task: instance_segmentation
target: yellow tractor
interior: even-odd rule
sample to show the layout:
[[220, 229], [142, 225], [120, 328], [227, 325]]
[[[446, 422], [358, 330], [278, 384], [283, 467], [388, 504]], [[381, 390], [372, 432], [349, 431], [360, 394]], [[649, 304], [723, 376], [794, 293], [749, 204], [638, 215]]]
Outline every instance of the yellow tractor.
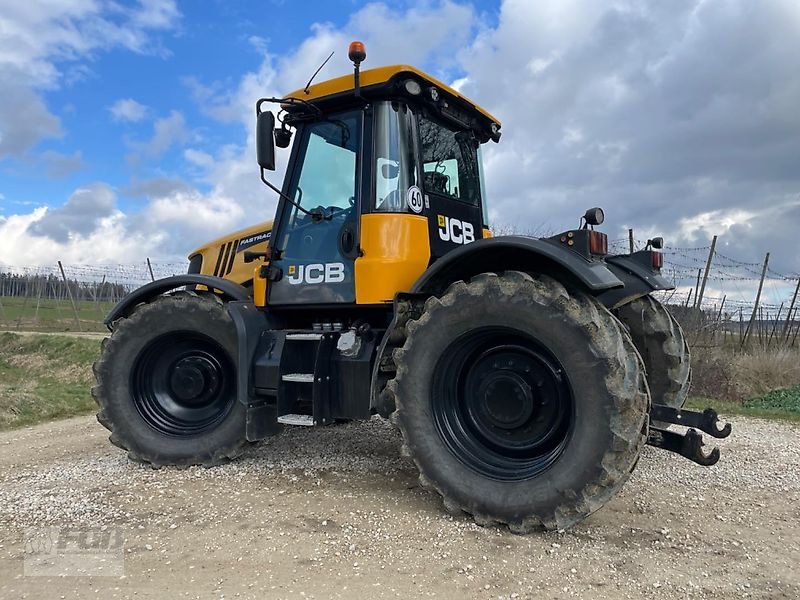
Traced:
[[[358, 41], [349, 50], [355, 73], [257, 102], [256, 146], [262, 181], [280, 195], [275, 218], [212, 243], [191, 254], [189, 273], [146, 284], [122, 300], [106, 318], [111, 333], [95, 366], [98, 421], [111, 431], [111, 441], [137, 460], [157, 465], [214, 465], [237, 457], [248, 444], [277, 434], [283, 426], [326, 426], [342, 420], [388, 417], [402, 430], [403, 452], [417, 464], [423, 485], [440, 493], [448, 510], [469, 513], [480, 523], [505, 523], [514, 531], [569, 527], [601, 507], [618, 491], [635, 466], [645, 442], [707, 465], [717, 462], [719, 450], [705, 454], [700, 430], [718, 438], [728, 435], [731, 426], [720, 428], [713, 409], [701, 413], [682, 410], [690, 379], [690, 354], [679, 325], [650, 293], [672, 287], [661, 275], [663, 240], [651, 239], [644, 250], [627, 255], [608, 256], [606, 235], [594, 228], [604, 220], [601, 208], [588, 209], [576, 228], [546, 239], [518, 236], [491, 237], [480, 147], [500, 140], [500, 121], [449, 86], [405, 64], [360, 71], [366, 52]], [[291, 148], [283, 186], [277, 188], [265, 175], [275, 168], [275, 148]], [[669, 429], [671, 422], [691, 427], [685, 434]], [[277, 104], [277, 118], [266, 107]]]

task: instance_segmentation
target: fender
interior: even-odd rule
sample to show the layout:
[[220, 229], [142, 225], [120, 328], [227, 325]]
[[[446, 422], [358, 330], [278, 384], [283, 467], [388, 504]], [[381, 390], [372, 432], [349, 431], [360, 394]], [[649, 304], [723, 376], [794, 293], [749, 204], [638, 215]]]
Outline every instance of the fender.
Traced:
[[237, 301], [248, 302], [252, 300], [250, 293], [246, 288], [232, 281], [213, 276], [198, 274], [182, 274], [154, 281], [139, 288], [130, 293], [117, 303], [106, 317], [104, 323], [110, 329], [114, 321], [129, 314], [134, 307], [166, 292], [188, 285], [202, 285], [220, 292], [227, 298]]
[[504, 236], [478, 240], [448, 253], [439, 259], [424, 272], [414, 285], [411, 292], [442, 293], [452, 281], [467, 279], [472, 276], [484, 272], [494, 272], [508, 270], [533, 271], [550, 275], [557, 279], [566, 277], [575, 281], [594, 295], [607, 290], [623, 287], [624, 283], [614, 274], [602, 260], [591, 260], [567, 248], [542, 239], [520, 236]]
[[622, 255], [610, 256], [606, 258], [609, 269], [624, 283], [624, 287], [606, 291], [598, 295], [598, 299], [609, 309], [617, 308], [654, 291], [670, 290], [676, 287], [651, 266], [651, 251], [644, 250], [628, 255]]

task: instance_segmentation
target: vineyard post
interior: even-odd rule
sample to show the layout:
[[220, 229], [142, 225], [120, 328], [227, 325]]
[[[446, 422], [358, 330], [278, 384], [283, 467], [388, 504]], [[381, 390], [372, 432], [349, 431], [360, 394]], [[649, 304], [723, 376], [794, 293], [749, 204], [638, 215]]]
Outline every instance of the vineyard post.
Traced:
[[717, 235], [713, 235], [709, 253], [705, 267], [705, 270], [703, 275], [702, 282], [697, 300], [698, 307], [702, 309], [702, 303], [706, 286], [707, 280], [708, 279], [717, 241]]
[[37, 302], [34, 317], [34, 323], [38, 324], [38, 317], [41, 300], [45, 279], [41, 278], [39, 282], [37, 297]]
[[635, 250], [634, 239], [634, 230], [631, 228], [628, 229], [629, 241], [629, 250], [630, 254], [633, 254]]
[[798, 292], [800, 292], [800, 278], [799, 276], [797, 285], [795, 289], [793, 297], [791, 301], [782, 333], [782, 337], [786, 337], [788, 341], [790, 322], [790, 318], [792, 317], [792, 313], [795, 306], [798, 295]]
[[82, 331], [77, 306], [63, 268], [62, 262], [59, 259], [58, 264], [63, 280], [65, 284], [74, 313], [75, 321], [79, 332]]
[[744, 347], [754, 322], [758, 313], [758, 308], [769, 261], [770, 253], [766, 253], [766, 254], [758, 289], [752, 314], [745, 331], [743, 339], [741, 341], [741, 347]]
[[696, 284], [694, 291], [694, 297], [695, 299], [693, 304], [693, 308], [701, 308], [697, 302], [699, 293], [699, 289], [702, 271], [702, 269], [698, 269]]
[[[724, 295], [719, 308], [716, 319], [714, 332], [713, 343], [716, 343], [716, 336], [717, 332], [720, 327], [723, 310], [726, 300], [727, 295]], [[725, 339], [725, 330], [723, 327], [723, 346]]]
[[106, 278], [106, 275], [104, 274], [101, 282], [97, 288], [95, 294], [95, 305], [98, 311], [102, 316], [102, 310], [100, 306], [99, 301], [100, 296], [103, 292]]
[[153, 270], [151, 264], [149, 257], [146, 258], [146, 259], [150, 277], [151, 277], [151, 281], [155, 281]]
[[[16, 330], [19, 330], [21, 325], [22, 319], [29, 300], [29, 286], [30, 280], [26, 275], [25, 280], [25, 285], [24, 296], [21, 308], [18, 317], [16, 325]], [[20, 287], [20, 293], [22, 293], [22, 289]]]
[[778, 325], [784, 304], [784, 302], [781, 302], [780, 306], [778, 311], [771, 331], [769, 337], [767, 341], [767, 349], [771, 345], [771, 341], [773, 337], [777, 331]]

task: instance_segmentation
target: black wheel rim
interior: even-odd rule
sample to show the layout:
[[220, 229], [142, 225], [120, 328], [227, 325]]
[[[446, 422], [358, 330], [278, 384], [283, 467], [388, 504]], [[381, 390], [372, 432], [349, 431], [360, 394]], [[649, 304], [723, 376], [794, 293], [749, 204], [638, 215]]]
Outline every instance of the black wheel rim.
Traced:
[[504, 328], [482, 328], [466, 334], [452, 343], [439, 359], [434, 373], [432, 407], [436, 426], [447, 447], [462, 463], [482, 475], [498, 480], [517, 481], [535, 477], [552, 465], [564, 450], [571, 434], [574, 417], [574, 397], [561, 365], [542, 343], [513, 330]]
[[235, 401], [234, 370], [229, 354], [216, 342], [207, 336], [193, 332], [174, 332], [151, 341], [138, 356], [132, 369], [131, 386], [131, 395], [139, 413], [148, 425], [160, 433], [172, 436], [187, 436], [196, 435], [214, 428], [228, 415]]

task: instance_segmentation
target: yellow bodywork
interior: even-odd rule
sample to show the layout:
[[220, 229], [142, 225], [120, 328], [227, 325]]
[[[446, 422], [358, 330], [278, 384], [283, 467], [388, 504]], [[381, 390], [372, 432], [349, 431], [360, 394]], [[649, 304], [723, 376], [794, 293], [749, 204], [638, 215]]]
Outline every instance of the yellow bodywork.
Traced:
[[244, 250], [257, 251], [266, 251], [268, 244], [268, 238], [262, 236], [267, 233], [271, 233], [273, 221], [265, 221], [232, 233], [214, 240], [195, 250], [189, 256], [190, 260], [197, 255], [202, 255], [201, 274], [217, 276], [248, 286], [252, 285], [254, 266], [260, 266], [263, 262], [244, 263]]
[[413, 284], [427, 268], [430, 258], [430, 250], [427, 218], [421, 216], [408, 214], [366, 214], [361, 217], [361, 239], [360, 246], [363, 254], [355, 260], [355, 287], [357, 304], [374, 304], [392, 302], [397, 292], [410, 291]]
[[[365, 87], [385, 83], [397, 74], [406, 72], [426, 81], [438, 88], [459, 99], [491, 121], [500, 125], [500, 121], [488, 112], [446, 84], [427, 74], [411, 66], [402, 64], [381, 67], [360, 71], [360, 86]], [[311, 85], [306, 93], [303, 89], [296, 90], [284, 97], [291, 98], [291, 97], [309, 101], [339, 94], [343, 94], [354, 90], [354, 81], [353, 74], [343, 76]]]

